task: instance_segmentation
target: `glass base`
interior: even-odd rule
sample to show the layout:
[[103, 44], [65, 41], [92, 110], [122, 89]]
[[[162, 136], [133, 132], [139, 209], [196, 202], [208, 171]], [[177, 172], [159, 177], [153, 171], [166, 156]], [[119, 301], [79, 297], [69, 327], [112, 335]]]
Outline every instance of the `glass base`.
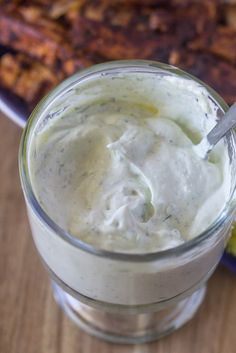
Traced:
[[79, 301], [65, 291], [56, 283], [52, 282], [54, 297], [65, 313], [83, 330], [92, 335], [110, 342], [118, 343], [135, 344], [153, 341], [176, 330], [192, 318], [202, 302], [205, 294], [205, 285], [187, 297], [174, 304], [167, 305], [164, 309], [163, 306], [159, 311], [135, 314], [125, 313], [116, 313], [108, 312], [90, 306]]

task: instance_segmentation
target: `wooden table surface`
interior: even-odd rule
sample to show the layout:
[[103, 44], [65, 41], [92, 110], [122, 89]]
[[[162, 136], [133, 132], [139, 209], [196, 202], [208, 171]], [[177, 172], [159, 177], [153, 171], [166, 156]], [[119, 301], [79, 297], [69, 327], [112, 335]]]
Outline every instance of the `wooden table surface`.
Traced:
[[206, 298], [194, 319], [176, 332], [154, 343], [135, 346], [110, 344], [89, 336], [74, 325], [62, 312], [54, 302], [48, 276], [40, 262], [32, 241], [23, 198], [19, 181], [17, 160], [18, 148], [21, 130], [0, 113], [0, 268], [0, 353], [124, 353], [152, 353], [236, 353], [236, 277], [226, 269], [220, 266], [210, 280]]

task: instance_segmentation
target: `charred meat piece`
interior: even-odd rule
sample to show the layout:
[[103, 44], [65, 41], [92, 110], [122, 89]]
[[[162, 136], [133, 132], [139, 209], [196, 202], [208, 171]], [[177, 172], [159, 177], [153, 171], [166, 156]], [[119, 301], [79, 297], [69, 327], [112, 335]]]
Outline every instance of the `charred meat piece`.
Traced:
[[236, 0], [234, 5], [225, 6], [224, 11], [225, 18], [227, 25], [228, 25], [236, 31]]
[[133, 31], [140, 31], [142, 32], [150, 29], [149, 24], [149, 18], [153, 12], [153, 8], [147, 6], [143, 7], [135, 6], [130, 6], [128, 2], [121, 6], [119, 3], [115, 2], [109, 3], [102, 0], [96, 1], [88, 1], [80, 8], [80, 13], [74, 14], [74, 20], [81, 17], [84, 19], [95, 21], [102, 23], [110, 28], [111, 26], [118, 27], [127, 27], [132, 28]]
[[[194, 4], [190, 7], [182, 8], [173, 10], [173, 8], [157, 8], [144, 7], [141, 12], [139, 8], [126, 6], [117, 9], [114, 5], [107, 6], [107, 4], [100, 0], [93, 3], [87, 2], [81, 9], [80, 13], [74, 14], [72, 22], [71, 40], [74, 47], [82, 49], [85, 48], [90, 52], [103, 56], [109, 60], [138, 58], [149, 59], [149, 58], [166, 61], [169, 53], [174, 48], [184, 46], [190, 41], [200, 34], [207, 32], [209, 28], [215, 27], [216, 11], [212, 11], [207, 5]], [[197, 16], [201, 11], [201, 17]]]
[[198, 35], [205, 35], [205, 33], [209, 31], [209, 29], [215, 28], [218, 15], [217, 7], [215, 3], [211, 1], [210, 2], [206, 1], [201, 3], [201, 2], [194, 2], [190, 5], [182, 7], [178, 7], [175, 9], [174, 22], [175, 28], [175, 32], [178, 36], [182, 37], [182, 41], [183, 45], [188, 41], [193, 39]]
[[136, 31], [141, 32], [150, 30], [149, 19], [152, 13], [153, 9], [149, 7], [143, 7], [131, 6], [127, 4], [121, 5], [116, 2], [108, 2], [101, 0], [96, 1], [87, 1], [80, 7], [79, 12], [76, 8], [71, 7], [65, 15], [67, 19], [75, 29], [78, 28], [78, 23], [81, 19], [96, 22], [101, 24], [109, 28], [113, 27], [117, 29], [123, 28], [132, 28], [132, 31]]
[[51, 67], [60, 69], [63, 61], [73, 57], [73, 48], [68, 44], [66, 31], [62, 26], [43, 17], [38, 18], [32, 22], [28, 22], [22, 15], [23, 9], [17, 12], [6, 12], [1, 9], [0, 14], [0, 30], [1, 36], [0, 40], [2, 44], [9, 46], [15, 49], [41, 61]]
[[96, 57], [95, 55], [91, 55], [85, 51], [84, 52], [75, 50], [73, 57], [64, 61], [63, 64], [62, 69], [63, 67], [63, 73], [67, 76], [71, 75], [80, 69], [88, 67], [96, 63], [97, 63], [101, 62], [106, 60], [105, 59], [101, 59], [101, 57]]
[[40, 98], [44, 95], [64, 78], [63, 74], [59, 75], [57, 72], [57, 74], [41, 64], [31, 60], [27, 57], [21, 54], [15, 56], [11, 54], [6, 54], [0, 58], [0, 85], [6, 88], [17, 95], [23, 98], [29, 104], [31, 109], [33, 108]]
[[40, 63], [35, 61], [23, 54], [19, 54], [15, 55], [11, 54], [5, 54], [0, 59], [0, 86], [5, 88], [22, 98], [26, 101], [31, 109], [33, 109], [36, 103], [51, 89], [67, 76], [74, 73], [81, 67], [81, 63], [83, 62], [83, 67], [90, 66], [92, 62], [91, 58], [84, 58], [80, 60], [75, 57], [68, 60], [63, 63], [64, 71], [59, 72], [51, 69]]
[[219, 26], [213, 31], [209, 31], [200, 37], [189, 43], [188, 47], [193, 50], [208, 52], [229, 61], [233, 64], [236, 64], [236, 31], [228, 26]]
[[[161, 6], [153, 7], [147, 6], [143, 7], [135, 6], [130, 6], [128, 1], [124, 6], [117, 5], [117, 2], [107, 2], [103, 0], [98, 0], [96, 1], [87, 1], [80, 7], [80, 11], [74, 10], [68, 11], [67, 15], [68, 15], [77, 28], [77, 21], [86, 20], [96, 21], [109, 28], [115, 27], [117, 30], [125, 27], [127, 31], [147, 32], [146, 35], [150, 31], [167, 32], [171, 33], [180, 27], [180, 32], [183, 28], [182, 35], [183, 36], [188, 34], [184, 33], [184, 29], [194, 28], [190, 31], [195, 35], [201, 33], [208, 28], [210, 24], [216, 20], [217, 14], [217, 6], [213, 3], [197, 3], [193, 2], [191, 6], [187, 6], [178, 8], [172, 6], [171, 0], [167, 6], [159, 7]], [[202, 16], [198, 16], [200, 12]]]
[[101, 23], [81, 18], [77, 20], [76, 25], [71, 36], [74, 46], [78, 49], [86, 48], [88, 52], [96, 54], [110, 60], [117, 59], [131, 59], [140, 58], [145, 59], [154, 57], [159, 50], [160, 53], [160, 60], [166, 61], [169, 53], [176, 43], [176, 38], [171, 34], [158, 37], [149, 33], [138, 33], [138, 32], [126, 29], [118, 29], [114, 27], [109, 27]]

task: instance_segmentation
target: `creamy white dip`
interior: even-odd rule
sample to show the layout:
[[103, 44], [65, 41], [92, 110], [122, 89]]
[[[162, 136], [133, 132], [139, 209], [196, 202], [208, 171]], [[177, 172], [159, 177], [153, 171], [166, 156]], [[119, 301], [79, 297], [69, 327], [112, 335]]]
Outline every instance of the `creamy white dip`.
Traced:
[[207, 160], [202, 160], [194, 151], [193, 146], [216, 124], [216, 106], [209, 98], [206, 90], [196, 82], [181, 78], [168, 76], [158, 77], [153, 75], [138, 73], [114, 78], [104, 77], [85, 84], [82, 91], [77, 91], [77, 98], [63, 110], [58, 106], [61, 113], [36, 129], [30, 147], [30, 173], [34, 191], [42, 207], [54, 221], [74, 236], [86, 242], [102, 248], [120, 252], [143, 253], [158, 251], [177, 246], [198, 235], [213, 223], [227, 202], [230, 193], [229, 164], [226, 146], [221, 141]]

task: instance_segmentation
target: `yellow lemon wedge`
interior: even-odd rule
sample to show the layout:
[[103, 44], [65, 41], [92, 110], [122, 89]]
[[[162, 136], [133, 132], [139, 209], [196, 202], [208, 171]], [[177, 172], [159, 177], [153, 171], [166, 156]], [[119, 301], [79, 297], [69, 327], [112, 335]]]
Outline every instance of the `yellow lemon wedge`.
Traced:
[[226, 251], [231, 254], [235, 256], [236, 256], [236, 222], [234, 222], [231, 232], [231, 236], [226, 247]]

